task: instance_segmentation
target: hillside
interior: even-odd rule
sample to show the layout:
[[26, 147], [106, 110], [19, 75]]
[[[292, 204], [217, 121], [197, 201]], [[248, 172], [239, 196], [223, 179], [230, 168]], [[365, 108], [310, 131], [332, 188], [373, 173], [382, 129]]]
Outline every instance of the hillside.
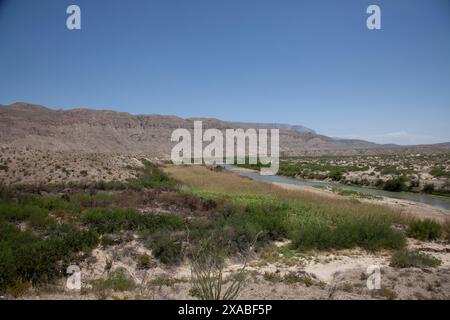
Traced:
[[[128, 113], [111, 111], [86, 109], [54, 110], [42, 106], [24, 103], [17, 103], [7, 106], [0, 106], [0, 146], [31, 147], [36, 149], [54, 151], [74, 151], [86, 153], [98, 152], [103, 153], [144, 153], [159, 157], [169, 157], [171, 148], [170, 135], [177, 128], [192, 128], [194, 119], [185, 119], [174, 116], [152, 115], [132, 115]], [[204, 128], [213, 128], [224, 129], [228, 128], [271, 127], [280, 128], [280, 154], [285, 155], [309, 155], [340, 154], [344, 155], [386, 153], [417, 152], [438, 152], [450, 150], [450, 144], [428, 145], [402, 147], [396, 146], [385, 146], [361, 140], [343, 139], [336, 139], [318, 134], [313, 130], [300, 126], [293, 126], [282, 124], [256, 124], [226, 122], [215, 119], [202, 118]]]

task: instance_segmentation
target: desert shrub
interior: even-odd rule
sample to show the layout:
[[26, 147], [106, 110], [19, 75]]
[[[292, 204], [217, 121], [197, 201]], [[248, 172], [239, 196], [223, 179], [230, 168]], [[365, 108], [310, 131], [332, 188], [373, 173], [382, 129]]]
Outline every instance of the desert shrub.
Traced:
[[170, 229], [176, 229], [183, 226], [183, 220], [174, 214], [167, 214], [163, 215], [155, 214], [143, 214], [134, 209], [114, 208], [93, 208], [84, 211], [81, 217], [81, 221], [95, 230], [100, 233], [113, 233], [125, 230], [146, 230], [150, 232], [162, 227]]
[[442, 227], [439, 223], [434, 221], [430, 219], [423, 220], [418, 220], [411, 222], [408, 228], [407, 233], [408, 236], [424, 241], [434, 240], [440, 237], [442, 231]]
[[71, 226], [64, 225], [58, 226], [53, 225], [48, 231], [48, 235], [44, 238], [40, 238], [28, 231], [22, 231], [15, 226], [3, 220], [0, 223], [0, 291], [4, 291], [6, 287], [13, 285], [17, 281], [31, 281], [33, 284], [51, 281], [59, 275], [63, 274], [64, 269], [64, 265], [68, 264], [75, 254], [81, 251], [86, 252], [95, 246], [97, 242], [97, 234], [87, 231], [80, 231]]
[[343, 175], [342, 171], [338, 170], [333, 170], [329, 172], [328, 177], [334, 181], [338, 181], [342, 179]]
[[402, 233], [391, 228], [390, 224], [377, 217], [371, 216], [363, 216], [359, 217], [352, 217], [338, 221], [335, 226], [331, 226], [325, 221], [318, 219], [311, 219], [296, 226], [292, 231], [293, 245], [296, 247], [309, 249], [316, 248], [320, 249], [337, 248], [351, 248], [359, 246], [369, 250], [378, 250], [384, 248], [390, 248], [397, 249], [405, 246], [405, 238]]
[[81, 217], [81, 221], [85, 224], [90, 226], [94, 230], [100, 233], [112, 233], [119, 232], [125, 230], [133, 230], [137, 229], [141, 220], [140, 213], [135, 210], [131, 209], [115, 208], [96, 208], [94, 209], [88, 209], [84, 211]]
[[312, 220], [299, 224], [291, 234], [291, 239], [292, 237], [294, 247], [308, 249], [314, 248], [323, 249], [328, 248], [332, 246], [331, 229], [324, 221], [318, 220]]
[[79, 205], [83, 207], [103, 207], [107, 206], [111, 204], [113, 200], [113, 196], [107, 194], [101, 193], [93, 195], [88, 194], [84, 193], [80, 193], [72, 196], [70, 198], [71, 203]]
[[20, 222], [29, 219], [33, 215], [47, 215], [47, 210], [34, 205], [25, 205], [14, 203], [0, 203], [0, 216], [9, 221], [14, 222]]
[[[52, 210], [61, 209], [65, 208], [66, 201], [61, 197], [53, 196], [33, 196], [24, 201], [28, 202], [27, 203], [52, 211]], [[25, 199], [25, 194], [23, 199]]]
[[224, 208], [222, 220], [218, 224], [218, 232], [223, 241], [230, 245], [232, 251], [243, 251], [247, 250], [249, 245], [255, 241], [258, 246], [261, 246], [272, 240], [279, 240], [287, 236], [288, 232], [287, 219], [287, 213], [282, 204], [260, 203], [251, 203], [242, 207], [229, 205]]
[[117, 239], [118, 238], [114, 236], [109, 234], [106, 234], [102, 236], [100, 240], [100, 243], [104, 248], [112, 245], [116, 243], [115, 242]]
[[385, 167], [381, 169], [380, 173], [383, 175], [392, 174], [400, 174], [400, 172], [396, 167], [390, 166], [389, 167]]
[[102, 290], [127, 291], [131, 290], [136, 286], [135, 282], [126, 275], [124, 271], [120, 269], [110, 273], [106, 279], [101, 279], [94, 281], [93, 286], [98, 290]]
[[88, 174], [89, 173], [85, 170], [81, 170], [80, 173], [81, 176], [86, 177]]
[[440, 265], [441, 261], [429, 255], [423, 253], [411, 251], [404, 249], [402, 250], [396, 251], [393, 255], [391, 259], [391, 266], [401, 268], [417, 267], [418, 268], [432, 267], [436, 267]]
[[30, 281], [23, 281], [19, 279], [15, 281], [12, 284], [6, 288], [6, 294], [13, 297], [13, 298], [17, 298], [22, 296], [30, 289], [32, 285]]
[[142, 160], [144, 167], [137, 169], [138, 173], [138, 178], [128, 180], [128, 186], [134, 189], [149, 188], [162, 187], [166, 187], [175, 186], [176, 182], [167, 174], [163, 171], [156, 165], [146, 160]]
[[398, 192], [406, 190], [407, 188], [403, 177], [398, 177], [400, 178], [397, 178], [386, 181], [383, 187], [383, 190], [395, 192]]
[[406, 242], [403, 234], [399, 231], [392, 229], [389, 223], [384, 223], [381, 219], [370, 216], [362, 216], [361, 218], [355, 219], [347, 219], [343, 222], [339, 223], [332, 231], [332, 239], [333, 245], [339, 248], [349, 248], [359, 246], [369, 250], [378, 250], [383, 248], [398, 249], [404, 246]]
[[440, 167], [436, 167], [431, 169], [430, 174], [434, 176], [435, 177], [445, 177], [450, 178], [450, 172], [446, 171], [445, 170], [444, 168]]
[[176, 264], [182, 260], [182, 242], [179, 236], [173, 233], [168, 230], [159, 230], [152, 235], [148, 241], [147, 239], [147, 244], [151, 249], [154, 256], [159, 259], [162, 263], [170, 265]]
[[146, 269], [150, 267], [152, 262], [151, 258], [150, 256], [146, 254], [141, 254], [143, 255], [139, 255], [137, 259], [138, 261], [138, 263], [137, 264], [139, 269]]
[[36, 230], [43, 231], [45, 231], [44, 232], [52, 227], [55, 223], [54, 219], [50, 217], [49, 217], [47, 212], [37, 211], [39, 212], [33, 212], [30, 216], [28, 220], [28, 222], [29, 226]]
[[226, 256], [226, 250], [217, 246], [211, 239], [206, 239], [193, 250], [193, 255], [191, 261], [191, 277], [192, 287], [190, 291], [192, 295], [202, 300], [232, 300], [237, 298], [242, 287], [245, 281], [245, 266], [239, 270], [237, 274], [227, 279], [223, 276], [224, 260]]

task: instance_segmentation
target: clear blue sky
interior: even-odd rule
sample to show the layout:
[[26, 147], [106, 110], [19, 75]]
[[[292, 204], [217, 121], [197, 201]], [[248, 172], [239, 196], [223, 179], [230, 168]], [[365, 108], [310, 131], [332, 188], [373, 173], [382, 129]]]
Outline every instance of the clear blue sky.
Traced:
[[[125, 111], [135, 114], [172, 114], [184, 117], [201, 116], [240, 121], [302, 124], [329, 136], [356, 137], [382, 142], [417, 143], [450, 141], [450, 0], [343, 0], [339, 1], [301, 0], [135, 0], [131, 1], [105, 0], [0, 0], [0, 104], [23, 101], [41, 104], [54, 108], [84, 107]], [[366, 27], [366, 9], [369, 4], [378, 4], [382, 11], [382, 31], [369, 31]], [[69, 4], [78, 4], [82, 11], [82, 31], [66, 30], [66, 9]]]

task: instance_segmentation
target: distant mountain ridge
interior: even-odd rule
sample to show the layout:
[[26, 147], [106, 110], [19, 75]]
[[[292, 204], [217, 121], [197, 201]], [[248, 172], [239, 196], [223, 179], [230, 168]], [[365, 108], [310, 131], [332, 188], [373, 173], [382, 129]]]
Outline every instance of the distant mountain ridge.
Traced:
[[[176, 116], [154, 115], [132, 115], [128, 113], [105, 110], [81, 109], [59, 110], [50, 109], [43, 106], [25, 103], [16, 103], [11, 105], [0, 106], [0, 146], [27, 147], [46, 150], [73, 151], [88, 153], [143, 153], [165, 158], [169, 157], [173, 145], [170, 141], [171, 133], [178, 128], [186, 128], [192, 130], [194, 120], [199, 118], [184, 119]], [[216, 128], [220, 130], [251, 127], [262, 128], [280, 128], [280, 153], [287, 156], [308, 155], [334, 155], [414, 153], [445, 152], [450, 152], [450, 143], [445, 143], [434, 145], [406, 146], [388, 146], [357, 139], [336, 139], [318, 134], [313, 130], [300, 125], [228, 122], [217, 119], [201, 118], [204, 128]]]

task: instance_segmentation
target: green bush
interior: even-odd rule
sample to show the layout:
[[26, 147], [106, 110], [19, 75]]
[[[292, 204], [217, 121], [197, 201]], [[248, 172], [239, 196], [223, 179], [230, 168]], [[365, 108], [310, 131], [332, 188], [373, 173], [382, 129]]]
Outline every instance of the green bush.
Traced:
[[116, 291], [128, 291], [133, 289], [136, 285], [134, 281], [128, 277], [123, 270], [117, 270], [110, 273], [107, 279], [102, 279], [94, 281], [94, 287], [98, 290], [108, 290], [108, 289]]
[[304, 248], [309, 249], [316, 248], [321, 249], [338, 248], [352, 248], [358, 246], [370, 250], [378, 250], [384, 248], [398, 249], [403, 247], [406, 242], [404, 235], [400, 232], [392, 229], [389, 223], [383, 221], [382, 219], [371, 216], [363, 216], [359, 218], [355, 217], [341, 220], [337, 222], [335, 226], [331, 226], [324, 221], [317, 219], [311, 219], [295, 227], [292, 232], [293, 245], [298, 248]]
[[30, 281], [34, 284], [37, 283], [48, 282], [63, 274], [64, 270], [64, 265], [68, 264], [75, 256], [80, 251], [86, 252], [92, 249], [97, 243], [98, 238], [95, 233], [88, 231], [80, 231], [69, 225], [52, 226], [47, 232], [48, 234], [45, 238], [39, 237], [28, 231], [22, 231], [14, 225], [0, 219], [0, 291], [4, 291], [9, 286], [13, 285], [17, 281]]
[[129, 187], [135, 189], [147, 188], [164, 187], [170, 187], [175, 186], [176, 182], [171, 178], [163, 171], [156, 165], [146, 160], [142, 160], [144, 167], [137, 169], [138, 173], [138, 179], [131, 179], [127, 182]]
[[222, 220], [217, 223], [216, 237], [220, 238], [230, 246], [232, 251], [243, 251], [247, 250], [248, 246], [256, 242], [257, 245], [263, 245], [272, 240], [280, 240], [288, 236], [287, 211], [283, 204], [257, 203], [248, 204], [244, 207], [232, 206], [228, 206], [224, 208], [223, 216]]
[[166, 264], [171, 265], [179, 263], [182, 259], [182, 243], [181, 239], [174, 234], [168, 230], [159, 230], [152, 235], [149, 244], [150, 247], [154, 256], [159, 259], [162, 263]]
[[47, 210], [34, 205], [25, 205], [13, 203], [0, 203], [0, 217], [12, 222], [19, 222], [24, 221], [28, 219], [34, 215], [47, 215]]
[[402, 250], [396, 251], [393, 255], [391, 259], [391, 266], [401, 268], [417, 267], [418, 268], [432, 267], [436, 267], [440, 265], [441, 261], [429, 255], [418, 252], [410, 251], [404, 249]]
[[341, 171], [339, 170], [332, 170], [334, 171], [330, 171], [330, 174], [329, 172], [328, 177], [334, 181], [338, 181], [342, 179], [343, 175]]
[[417, 220], [412, 222], [409, 226], [406, 234], [410, 237], [425, 241], [435, 240], [435, 239], [439, 238], [442, 232], [442, 227], [439, 223], [434, 221], [430, 219], [423, 220]]
[[94, 207], [105, 207], [111, 204], [113, 200], [113, 196], [107, 194], [101, 193], [93, 195], [88, 194], [84, 193], [80, 193], [74, 195], [70, 197], [70, 202], [87, 208]]
[[183, 226], [183, 220], [179, 217], [173, 214], [143, 214], [134, 209], [114, 208], [95, 208], [91, 209], [86, 209], [81, 216], [81, 221], [101, 234], [108, 233], [115, 233], [126, 230], [146, 230], [153, 231], [163, 227], [171, 229], [177, 229]]
[[407, 188], [403, 177], [399, 177], [401, 178], [397, 178], [386, 181], [383, 187], [383, 190], [394, 192], [396, 192], [405, 191]]

